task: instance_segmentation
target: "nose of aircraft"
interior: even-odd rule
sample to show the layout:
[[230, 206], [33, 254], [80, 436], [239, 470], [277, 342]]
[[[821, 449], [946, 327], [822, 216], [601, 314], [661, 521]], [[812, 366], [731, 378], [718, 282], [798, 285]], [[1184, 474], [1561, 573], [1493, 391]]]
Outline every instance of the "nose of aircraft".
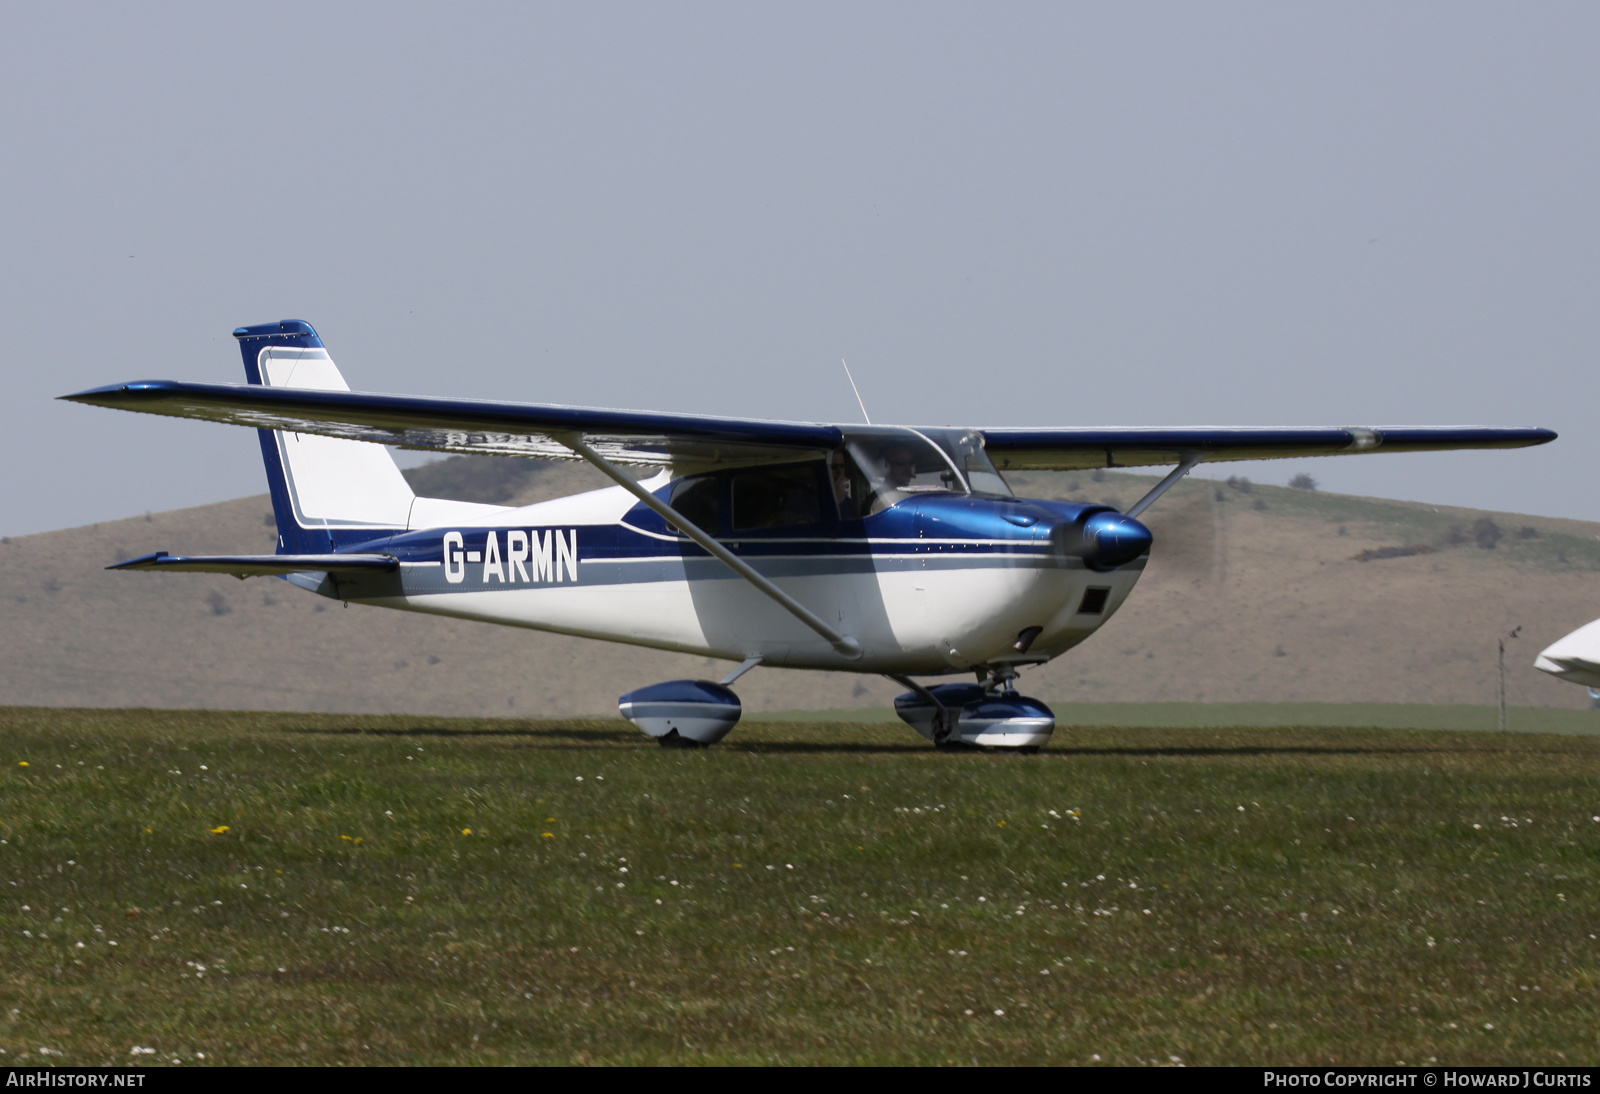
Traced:
[[943, 538], [949, 536], [1019, 540], [1019, 535], [1035, 543], [1048, 539], [1058, 557], [1081, 559], [1089, 569], [1101, 572], [1112, 571], [1143, 556], [1150, 549], [1154, 535], [1142, 522], [1107, 507], [1043, 499], [1004, 499], [931, 495], [917, 500], [913, 506], [893, 507], [885, 513], [915, 513], [920, 531]]
[[1152, 546], [1153, 536], [1149, 529], [1138, 520], [1113, 511], [1102, 511], [1089, 517], [1083, 525], [1084, 561], [1092, 570], [1103, 571], [1115, 569], [1144, 555]]

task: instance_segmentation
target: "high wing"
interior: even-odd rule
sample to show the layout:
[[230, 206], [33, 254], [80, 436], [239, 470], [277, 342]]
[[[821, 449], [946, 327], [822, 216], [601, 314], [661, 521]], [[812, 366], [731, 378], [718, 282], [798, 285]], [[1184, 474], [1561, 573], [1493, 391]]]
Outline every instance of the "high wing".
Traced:
[[1551, 442], [1558, 435], [1549, 429], [1466, 426], [1434, 427], [1394, 427], [1294, 428], [1262, 427], [1116, 428], [991, 428], [981, 430], [989, 457], [998, 469], [1074, 470], [1104, 467], [1134, 467], [1170, 464], [1196, 456], [1200, 463], [1344, 455], [1378, 451], [1407, 452], [1526, 447]]
[[563, 436], [579, 438], [608, 459], [636, 464], [772, 459], [775, 449], [797, 451], [832, 450], [843, 442], [838, 427], [819, 424], [533, 404], [245, 385], [142, 381], [100, 388], [62, 397], [69, 401], [121, 409], [308, 434], [367, 441], [415, 450], [565, 459], [577, 458], [571, 448], [554, 438]]
[[[113, 385], [61, 397], [69, 401], [135, 411], [371, 442], [417, 450], [550, 458], [575, 458], [570, 440], [580, 440], [607, 459], [636, 464], [768, 460], [786, 453], [837, 449], [849, 426], [769, 420], [247, 385], [199, 384], [159, 380]], [[1367, 453], [1525, 447], [1555, 440], [1555, 432], [1538, 428], [1446, 427], [1325, 428], [979, 428], [991, 460], [1002, 470], [1154, 466], [1191, 460], [1211, 462]]]

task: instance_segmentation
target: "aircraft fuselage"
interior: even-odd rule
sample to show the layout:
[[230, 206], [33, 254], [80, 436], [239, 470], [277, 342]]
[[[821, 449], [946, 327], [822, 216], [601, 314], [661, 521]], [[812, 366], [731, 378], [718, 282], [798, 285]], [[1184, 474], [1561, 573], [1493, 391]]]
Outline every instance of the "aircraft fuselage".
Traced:
[[[816, 526], [748, 530], [720, 535], [717, 540], [796, 600], [860, 644], [860, 656], [843, 653], [621, 489], [613, 488], [496, 514], [492, 524], [398, 533], [343, 549], [381, 551], [400, 560], [396, 573], [292, 580], [345, 601], [493, 622], [739, 661], [756, 655], [774, 667], [939, 675], [1007, 661], [1041, 662], [1083, 641], [1118, 609], [1143, 570], [1142, 556], [1100, 573], [1075, 537], [1088, 517], [1109, 512], [1105, 507], [991, 496], [929, 493], [908, 498], [868, 517]], [[1040, 628], [1023, 654], [1015, 649], [1020, 634]]]

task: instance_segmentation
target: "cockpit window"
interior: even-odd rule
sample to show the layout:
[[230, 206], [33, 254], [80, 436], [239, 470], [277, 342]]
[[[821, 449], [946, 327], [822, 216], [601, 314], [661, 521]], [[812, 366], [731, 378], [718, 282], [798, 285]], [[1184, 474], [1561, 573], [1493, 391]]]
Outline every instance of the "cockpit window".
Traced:
[[669, 505], [679, 513], [703, 531], [715, 536], [720, 530], [721, 486], [718, 475], [710, 474], [683, 479], [673, 484]]
[[[850, 483], [848, 494], [856, 515], [867, 516], [916, 493], [944, 492], [967, 493], [966, 483], [947, 454], [917, 432], [904, 429], [851, 430], [846, 439], [845, 454]], [[845, 510], [845, 501], [840, 500], [841, 511]]]
[[830, 456], [835, 495], [842, 518], [869, 515], [914, 494], [931, 492], [978, 493], [1012, 496], [1011, 490], [986, 455], [979, 432], [955, 429], [853, 426], [845, 428], [845, 449]]
[[817, 523], [823, 516], [819, 495], [818, 467], [814, 461], [800, 464], [749, 468], [733, 472], [732, 480], [732, 526], [737, 532]]
[[984, 448], [981, 435], [975, 431], [955, 430], [927, 430], [930, 438], [941, 444], [952, 456], [965, 475], [972, 493], [1013, 496], [1013, 492], [988, 457]]

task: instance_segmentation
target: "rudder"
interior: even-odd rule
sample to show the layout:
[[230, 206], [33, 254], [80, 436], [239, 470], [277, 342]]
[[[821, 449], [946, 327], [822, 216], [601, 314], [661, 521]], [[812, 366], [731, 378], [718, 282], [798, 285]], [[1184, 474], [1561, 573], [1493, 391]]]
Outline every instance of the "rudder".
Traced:
[[[385, 448], [366, 442], [263, 429], [259, 433], [279, 537], [278, 553], [315, 553], [370, 540], [407, 527], [415, 495]], [[233, 333], [239, 343], [248, 383], [268, 386], [348, 391], [348, 387], [311, 324], [298, 319], [238, 328]]]

